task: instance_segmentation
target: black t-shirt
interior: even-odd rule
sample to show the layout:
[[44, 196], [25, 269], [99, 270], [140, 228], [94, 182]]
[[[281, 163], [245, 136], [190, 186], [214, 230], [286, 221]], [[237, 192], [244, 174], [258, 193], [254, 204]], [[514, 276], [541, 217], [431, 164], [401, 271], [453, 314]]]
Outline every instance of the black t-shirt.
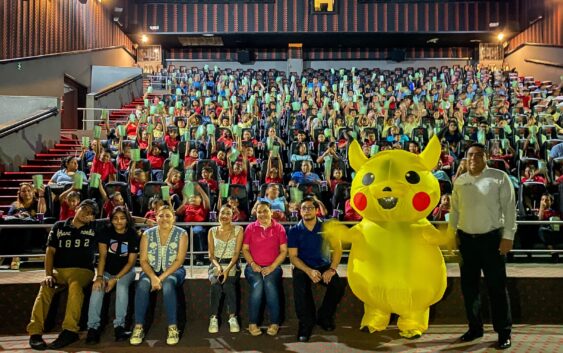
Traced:
[[56, 252], [54, 258], [54, 268], [81, 268], [93, 270], [95, 255], [97, 248], [97, 242], [100, 236], [102, 228], [106, 221], [94, 221], [77, 229], [71, 225], [72, 218], [67, 220], [55, 223], [48, 237], [47, 246], [55, 248]]
[[112, 275], [117, 275], [123, 268], [127, 264], [129, 255], [131, 253], [139, 253], [139, 239], [134, 229], [128, 229], [126, 233], [122, 234], [116, 233], [113, 227], [108, 227], [100, 239], [100, 243], [107, 244], [107, 254], [105, 271]]

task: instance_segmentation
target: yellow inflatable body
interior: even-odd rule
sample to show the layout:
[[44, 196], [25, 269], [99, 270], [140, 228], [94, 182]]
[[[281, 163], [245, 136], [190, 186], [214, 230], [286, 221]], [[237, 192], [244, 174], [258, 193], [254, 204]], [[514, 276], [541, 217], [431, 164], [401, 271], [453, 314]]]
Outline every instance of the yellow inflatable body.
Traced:
[[439, 182], [430, 172], [439, 160], [441, 143], [434, 136], [420, 156], [401, 150], [383, 151], [368, 159], [363, 153], [359, 144], [354, 140], [349, 149], [350, 164], [356, 172], [351, 188], [351, 205], [364, 219], [356, 226], [349, 228], [336, 221], [326, 222], [323, 231], [333, 247], [341, 246], [342, 242], [352, 244], [348, 265], [348, 282], [353, 292], [364, 304], [365, 312], [361, 322], [361, 328], [367, 327], [371, 332], [384, 330], [388, 325], [391, 313], [399, 314], [398, 325], [402, 337], [413, 338], [419, 337], [428, 329], [429, 307], [440, 300], [446, 288], [446, 268], [439, 246], [449, 241], [446, 233], [438, 231], [426, 218], [439, 201], [440, 193]]

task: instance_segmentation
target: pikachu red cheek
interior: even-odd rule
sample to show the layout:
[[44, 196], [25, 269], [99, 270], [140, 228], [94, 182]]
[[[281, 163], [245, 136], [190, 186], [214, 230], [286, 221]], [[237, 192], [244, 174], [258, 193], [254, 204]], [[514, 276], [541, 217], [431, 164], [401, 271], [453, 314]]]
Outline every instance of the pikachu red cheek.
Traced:
[[427, 209], [430, 204], [431, 200], [429, 195], [424, 192], [420, 192], [414, 195], [412, 202], [413, 206], [416, 210], [420, 212], [426, 209]]
[[353, 202], [354, 200], [354, 204], [358, 210], [363, 211], [367, 206], [367, 199], [366, 197], [363, 193], [359, 192], [354, 196]]

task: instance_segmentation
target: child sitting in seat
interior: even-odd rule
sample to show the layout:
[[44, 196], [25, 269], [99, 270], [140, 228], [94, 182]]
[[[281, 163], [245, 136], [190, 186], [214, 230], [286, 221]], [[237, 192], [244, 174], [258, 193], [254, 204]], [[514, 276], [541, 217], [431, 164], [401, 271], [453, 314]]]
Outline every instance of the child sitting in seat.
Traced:
[[210, 192], [214, 194], [217, 194], [218, 190], [218, 182], [214, 179], [213, 178], [213, 169], [208, 166], [204, 166], [202, 170], [202, 179], [199, 180], [199, 183], [203, 183], [208, 185]]
[[446, 215], [448, 215], [450, 211], [451, 194], [445, 194], [441, 196], [440, 204], [434, 209], [432, 213], [432, 217], [434, 221], [446, 221]]
[[172, 152], [176, 152], [178, 147], [179, 141], [178, 130], [175, 128], [170, 128], [168, 133], [166, 134], [164, 138], [168, 151]]
[[137, 197], [142, 197], [144, 187], [147, 181], [147, 175], [143, 170], [139, 168], [135, 168], [137, 162], [133, 161], [131, 164], [131, 168], [132, 172], [129, 173], [129, 180], [131, 195]]
[[184, 158], [184, 167], [185, 169], [194, 168], [197, 163], [199, 159], [198, 156], [198, 152], [197, 148], [187, 148], [186, 150], [186, 154]]
[[59, 221], [65, 221], [70, 218], [74, 217], [76, 209], [79, 204], [81, 200], [81, 193], [72, 188], [70, 188], [59, 195], [59, 199], [60, 203], [60, 208]]
[[[210, 201], [208, 196], [198, 183], [194, 183], [195, 194], [188, 197], [185, 197], [181, 205], [176, 211], [176, 215], [180, 217], [183, 222], [206, 222], [210, 208]], [[207, 251], [207, 234], [202, 225], [193, 225], [192, 229], [194, 237], [194, 247], [196, 251]], [[196, 257], [196, 265], [203, 265], [203, 254], [198, 254]]]
[[344, 182], [346, 182], [342, 179], [343, 175], [343, 170], [339, 167], [337, 167], [333, 169], [332, 177], [330, 181], [330, 188], [331, 192], [335, 192], [336, 185], [340, 184]]
[[362, 220], [362, 216], [357, 213], [355, 209], [352, 208], [350, 203], [350, 199], [345, 200], [344, 215], [343, 220], [346, 221], [360, 221]]
[[113, 193], [108, 196], [101, 182], [98, 187], [102, 200], [103, 204], [102, 209], [102, 217], [108, 217], [112, 212], [115, 207], [119, 206], [123, 206], [127, 208], [125, 201], [121, 193], [117, 191]]
[[147, 158], [150, 163], [152, 171], [153, 180], [159, 181], [163, 182], [163, 165], [166, 158], [162, 155], [162, 151], [158, 143], [151, 144], [152, 146], [150, 150], [147, 154]]
[[247, 221], [248, 217], [244, 210], [239, 209], [239, 203], [240, 205], [239, 199], [235, 196], [229, 196], [227, 200], [227, 204], [230, 206], [233, 211], [233, 217], [232, 221], [235, 222]]
[[[158, 195], [155, 195], [149, 199], [149, 211], [147, 211], [144, 217], [145, 219], [150, 220], [156, 222], [156, 218], [157, 210], [165, 204], [164, 200]], [[172, 207], [171, 203], [169, 198], [168, 202], [168, 206]]]

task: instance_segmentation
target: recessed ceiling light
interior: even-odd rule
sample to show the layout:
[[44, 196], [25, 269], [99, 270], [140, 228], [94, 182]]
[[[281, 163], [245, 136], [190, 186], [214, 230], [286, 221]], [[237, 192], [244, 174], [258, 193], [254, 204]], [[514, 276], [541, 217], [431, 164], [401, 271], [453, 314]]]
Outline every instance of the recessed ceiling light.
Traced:
[[211, 33], [205, 33], [203, 34], [202, 35], [202, 36], [207, 37], [212, 37], [215, 35]]
[[431, 43], [436, 44], [439, 40], [439, 38], [432, 38], [428, 40], [427, 39], [427, 43]]
[[479, 43], [482, 41], [478, 39], [473, 39], [469, 41], [472, 43]]

